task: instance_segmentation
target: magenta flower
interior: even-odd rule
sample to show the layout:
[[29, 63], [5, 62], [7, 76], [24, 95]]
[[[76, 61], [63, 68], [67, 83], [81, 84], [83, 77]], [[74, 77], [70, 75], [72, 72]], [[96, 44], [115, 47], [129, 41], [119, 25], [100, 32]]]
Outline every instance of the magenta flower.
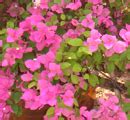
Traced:
[[71, 23], [73, 26], [77, 26], [79, 24], [78, 20], [74, 19], [73, 20], [72, 18]]
[[117, 53], [123, 53], [126, 49], [128, 47], [127, 43], [126, 43], [122, 41], [120, 41], [116, 42], [116, 43], [113, 47], [114, 52]]
[[51, 84], [49, 81], [45, 80], [39, 80], [38, 83], [40, 90], [40, 101], [42, 105], [43, 105], [47, 104], [52, 106], [55, 105], [56, 105], [57, 101], [56, 96], [57, 98], [57, 87], [52, 85]]
[[56, 4], [55, 4], [51, 7], [52, 11], [59, 13], [58, 14], [64, 13], [63, 12], [63, 11], [60, 5]]
[[81, 4], [80, 0], [78, 0], [74, 3], [70, 3], [65, 7], [71, 9], [72, 10], [76, 10], [80, 8], [82, 4]]
[[93, 29], [92, 29], [90, 33], [90, 37], [94, 39], [100, 39], [101, 35], [102, 36], [98, 31], [99, 30]]
[[64, 95], [61, 95], [63, 99], [65, 105], [69, 106], [73, 106], [74, 100], [74, 94], [71, 90], [67, 90]]
[[38, 61], [42, 64], [47, 68], [49, 67], [49, 63], [50, 63], [54, 62], [55, 58], [55, 56], [53, 52], [51, 51], [48, 52], [48, 53], [37, 57]]
[[60, 65], [59, 65], [55, 63], [49, 63], [49, 69], [50, 73], [49, 71], [48, 76], [50, 78], [52, 78], [57, 75], [60, 76], [62, 75], [62, 71], [61, 70]]
[[121, 29], [119, 34], [121, 37], [121, 39], [122, 37], [124, 41], [125, 40], [129, 45], [130, 43], [130, 30], [128, 31], [125, 29]]
[[21, 79], [26, 82], [30, 82], [32, 80], [33, 76], [30, 72], [28, 72], [26, 73], [22, 75], [21, 74]]
[[41, 67], [40, 64], [37, 59], [32, 60], [30, 59], [25, 61], [25, 66], [33, 72], [37, 70]]
[[106, 49], [109, 49], [113, 47], [117, 41], [117, 40], [116, 36], [113, 36], [106, 34], [102, 36], [102, 38], [104, 45]]
[[15, 64], [15, 60], [17, 59], [21, 59], [23, 57], [23, 53], [26, 51], [22, 48], [8, 48], [7, 47], [6, 52], [4, 56], [4, 58], [2, 62], [2, 66], [13, 66], [11, 65]]
[[11, 107], [4, 102], [5, 101], [0, 101], [0, 120], [9, 120], [10, 116], [10, 115], [12, 111]]
[[102, 0], [88, 0], [88, 2], [90, 2], [94, 4], [94, 5], [102, 3]]
[[9, 13], [11, 17], [16, 17], [20, 15], [24, 12], [24, 9], [21, 7], [19, 7], [18, 3], [14, 3], [16, 2], [12, 3], [8, 10], [7, 9], [7, 13]]
[[85, 19], [83, 19], [81, 23], [84, 27], [92, 29], [94, 29], [95, 25], [95, 23], [92, 18], [92, 15], [90, 14], [88, 14]]
[[100, 39], [96, 39], [88, 38], [86, 42], [85, 43], [86, 46], [88, 46], [90, 51], [93, 52], [97, 51], [98, 49], [99, 44], [101, 44], [101, 40]]
[[105, 56], [109, 57], [113, 55], [114, 53], [113, 49], [110, 49], [105, 51]]
[[3, 41], [1, 39], [0, 41], [0, 47], [4, 46], [3, 45]]
[[8, 28], [7, 31], [8, 36], [7, 37], [7, 42], [14, 42], [18, 40], [19, 40], [19, 39], [23, 34], [23, 29], [19, 28], [20, 29], [15, 30], [11, 28]]
[[43, 9], [48, 9], [49, 7], [48, 6], [48, 2], [49, 4], [50, 0], [41, 0], [40, 4], [40, 8]]
[[38, 95], [37, 97], [37, 92], [31, 89], [26, 89], [23, 94], [21, 98], [21, 99], [25, 101], [25, 108], [30, 108], [28, 109], [34, 110], [38, 109], [41, 105], [40, 103], [40, 99]]

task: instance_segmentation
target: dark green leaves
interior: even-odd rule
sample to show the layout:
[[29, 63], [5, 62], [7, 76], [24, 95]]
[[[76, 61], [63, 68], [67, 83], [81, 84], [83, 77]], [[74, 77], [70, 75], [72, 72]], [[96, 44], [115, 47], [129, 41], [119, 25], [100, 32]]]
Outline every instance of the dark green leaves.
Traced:
[[12, 93], [12, 98], [16, 104], [17, 103], [20, 101], [20, 98], [22, 94], [21, 92], [16, 92]]
[[89, 74], [89, 78], [88, 81], [90, 85], [94, 87], [98, 84], [99, 84], [99, 81], [97, 76], [93, 74], [91, 74], [90, 76]]
[[20, 116], [22, 113], [22, 108], [19, 106], [15, 104], [14, 104], [10, 106], [12, 107], [12, 109], [17, 116]]
[[74, 84], [78, 84], [79, 80], [79, 77], [75, 75], [71, 75], [71, 82]]
[[82, 69], [81, 65], [77, 63], [76, 62], [73, 66], [72, 70], [74, 71], [72, 72], [80, 72]]

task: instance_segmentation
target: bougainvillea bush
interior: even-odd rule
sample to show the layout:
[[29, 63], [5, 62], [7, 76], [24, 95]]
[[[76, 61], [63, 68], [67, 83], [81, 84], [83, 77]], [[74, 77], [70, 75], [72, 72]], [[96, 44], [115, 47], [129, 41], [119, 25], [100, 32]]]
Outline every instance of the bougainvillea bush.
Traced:
[[[45, 114], [43, 114], [43, 120], [119, 120], [125, 120], [130, 119], [129, 110], [130, 112], [130, 81], [126, 81], [125, 85], [123, 88], [118, 82], [116, 78], [116, 73], [122, 74], [130, 69], [130, 3], [126, 0], [35, 0], [31, 1], [31, 0], [4, 1], [0, 0], [0, 10], [1, 14], [0, 23], [0, 68], [0, 120], [5, 120], [9, 119], [11, 113], [14, 113], [18, 116], [22, 115], [22, 105], [19, 103], [23, 100], [25, 109], [36, 110], [44, 109], [47, 105], [47, 110]], [[101, 86], [108, 83], [109, 88], [119, 92], [120, 93], [125, 90], [126, 95], [119, 95], [115, 96], [108, 94], [106, 99], [102, 98], [95, 100], [95, 91], [96, 87]], [[90, 105], [90, 104], [93, 100], [95, 102]]]

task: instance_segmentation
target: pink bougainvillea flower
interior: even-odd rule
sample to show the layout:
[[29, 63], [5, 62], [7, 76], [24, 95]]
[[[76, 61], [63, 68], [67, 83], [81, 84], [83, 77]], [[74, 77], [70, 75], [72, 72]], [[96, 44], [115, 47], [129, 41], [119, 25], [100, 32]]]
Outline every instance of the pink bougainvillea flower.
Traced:
[[40, 92], [40, 100], [41, 104], [45, 105], [46, 104], [51, 105], [49, 106], [53, 106], [56, 105], [57, 101], [56, 96], [57, 98], [57, 91], [56, 87], [52, 86], [51, 86], [49, 87], [48, 87]]
[[28, 72], [26, 73], [22, 75], [21, 74], [21, 79], [26, 82], [28, 82], [32, 80], [33, 76], [30, 72]]
[[4, 46], [3, 45], [3, 41], [1, 39], [0, 41], [0, 47]]
[[80, 8], [82, 4], [81, 4], [80, 0], [78, 0], [74, 3], [70, 3], [65, 7], [71, 9], [72, 10], [76, 10]]
[[49, 7], [48, 6], [48, 2], [49, 4], [50, 0], [40, 0], [40, 1], [39, 5], [41, 9], [48, 9]]
[[79, 24], [78, 20], [74, 19], [73, 20], [72, 18], [71, 23], [73, 26], [77, 26]]
[[90, 51], [93, 52], [97, 51], [98, 49], [99, 44], [101, 44], [101, 40], [100, 39], [96, 39], [88, 38], [86, 42], [85, 43], [86, 46], [88, 46]]
[[28, 108], [32, 110], [36, 110], [37, 109], [41, 106], [39, 96], [37, 96], [37, 92], [31, 89], [26, 89], [23, 94], [21, 98], [21, 99], [25, 101], [25, 108]]
[[45, 33], [44, 33], [40, 31], [33, 31], [32, 33], [31, 31], [30, 38], [29, 36], [30, 40], [32, 40], [34, 42], [38, 43], [44, 40], [45, 40]]
[[55, 56], [53, 52], [51, 51], [48, 52], [48, 53], [37, 57], [38, 61], [42, 64], [47, 68], [49, 67], [49, 63], [54, 62], [55, 58]]
[[13, 66], [11, 65], [15, 64], [15, 60], [17, 59], [21, 59], [23, 57], [24, 49], [22, 48], [8, 48], [7, 47], [6, 52], [4, 56], [4, 58], [2, 62], [2, 66]]
[[116, 27], [113, 25], [114, 26], [110, 26], [109, 30], [113, 35], [118, 33], [116, 32], [118, 31]]
[[0, 102], [0, 120], [9, 120], [10, 116], [10, 115], [12, 112], [12, 110], [10, 106], [5, 103], [7, 102], [1, 101]]
[[57, 75], [61, 76], [62, 74], [61, 68], [60, 65], [59, 65], [55, 63], [49, 63], [49, 69], [50, 73], [49, 71], [48, 76], [50, 78], [52, 78]]
[[106, 28], [110, 28], [108, 27], [113, 26], [113, 23], [110, 16], [107, 17], [101, 16], [99, 17], [98, 18], [98, 23], [99, 25], [104, 24]]
[[56, 105], [57, 101], [56, 96], [57, 98], [57, 87], [52, 85], [51, 84], [49, 81], [45, 80], [41, 79], [43, 80], [39, 80], [38, 83], [40, 90], [40, 101], [42, 105], [48, 104], [52, 106], [55, 105]]
[[130, 31], [128, 31], [125, 29], [121, 29], [119, 34], [123, 39], [124, 40], [129, 44], [130, 44]]
[[97, 15], [97, 16], [102, 15], [103, 9], [103, 5], [97, 5], [92, 7], [93, 11], [93, 13]]
[[18, 3], [14, 3], [16, 2], [12, 3], [10, 7], [7, 11], [7, 13], [9, 13], [11, 17], [16, 17], [20, 15], [24, 12], [24, 9], [21, 7], [19, 7]]
[[[0, 97], [0, 100], [6, 101], [10, 97], [11, 94], [10, 94], [10, 90], [9, 90], [12, 86], [14, 82], [13, 76], [10, 76], [10, 73], [6, 73], [7, 74], [3, 73], [3, 71], [0, 71], [0, 96], [2, 96], [2, 97]], [[8, 74], [8, 75], [7, 75]]]
[[31, 14], [36, 15], [41, 15], [42, 11], [39, 7], [29, 7], [28, 10]]
[[3, 2], [3, 0], [0, 0], [0, 2]]
[[32, 60], [30, 59], [25, 61], [25, 66], [33, 72], [37, 70], [41, 67], [40, 64], [37, 59]]
[[105, 51], [105, 56], [108, 57], [112, 56], [114, 53], [113, 49], [109, 49]]
[[128, 69], [130, 69], [130, 63], [126, 64], [125, 68]]
[[94, 39], [100, 39], [101, 35], [98, 31], [99, 30], [93, 29], [92, 29], [90, 33], [90, 37]]
[[55, 4], [51, 7], [52, 11], [59, 13], [58, 14], [64, 13], [63, 12], [63, 11], [60, 5], [56, 4]]
[[38, 14], [36, 14], [38, 15], [34, 14], [30, 16], [25, 19], [30, 22], [30, 24], [35, 26], [40, 22], [44, 20], [44, 17], [42, 15]]
[[16, 30], [11, 28], [8, 28], [7, 31], [8, 36], [7, 37], [7, 42], [14, 42], [20, 38], [23, 34], [23, 29], [20, 28]]
[[65, 107], [61, 107], [55, 106], [55, 115], [58, 116], [64, 115], [64, 116], [68, 118], [72, 115], [74, 115], [74, 110], [70, 109], [68, 109]]
[[67, 90], [64, 95], [62, 95], [63, 100], [65, 105], [70, 106], [72, 106], [74, 102], [74, 94], [71, 90]]
[[85, 19], [83, 19], [81, 23], [84, 27], [92, 29], [94, 29], [95, 25], [95, 23], [92, 18], [92, 14], [88, 14]]
[[90, 2], [94, 4], [94, 5], [102, 3], [102, 0], [88, 0], [88, 2]]
[[126, 49], [128, 47], [127, 43], [126, 43], [122, 41], [120, 41], [116, 42], [116, 43], [113, 47], [114, 52], [117, 53], [123, 53]]
[[104, 45], [106, 49], [109, 49], [113, 47], [117, 41], [117, 40], [116, 36], [113, 36], [111, 35], [106, 34], [102, 36], [102, 38]]

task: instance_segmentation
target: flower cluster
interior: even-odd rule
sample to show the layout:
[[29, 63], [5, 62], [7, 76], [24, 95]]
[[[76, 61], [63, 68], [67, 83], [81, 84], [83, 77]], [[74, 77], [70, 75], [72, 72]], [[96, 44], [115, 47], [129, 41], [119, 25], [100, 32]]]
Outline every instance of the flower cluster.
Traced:
[[[38, 110], [48, 105], [49, 107], [42, 119], [46, 120], [50, 119], [55, 120], [61, 119], [80, 120], [91, 120], [93, 119], [102, 120], [106, 119], [111, 120], [127, 120], [126, 116], [119, 104], [118, 98], [114, 96], [109, 96], [108, 100], [100, 99], [99, 102], [98, 107], [84, 103], [81, 104], [80, 101], [85, 98], [87, 100], [89, 96], [93, 100], [88, 102], [95, 101], [95, 93], [91, 92], [89, 88], [96, 89], [97, 85], [102, 84], [102, 76], [96, 75], [94, 71], [100, 72], [100, 70], [109, 74], [114, 74], [114, 71], [124, 71], [130, 68], [130, 25], [128, 24], [123, 28], [122, 24], [123, 21], [118, 19], [114, 20], [112, 19], [118, 18], [123, 14], [120, 10], [112, 11], [113, 7], [111, 7], [116, 1], [111, 1], [109, 6], [107, 2], [104, 3], [102, 0], [63, 0], [35, 0], [33, 5], [29, 4], [26, 9], [22, 5], [24, 6], [24, 2], [18, 3], [12, 3], [6, 12], [13, 18], [8, 23], [6, 33], [0, 33], [0, 36], [3, 35], [3, 38], [0, 37], [0, 47], [2, 50], [2, 54], [0, 57], [0, 64], [1, 68], [0, 73], [0, 102], [0, 116], [1, 120], [8, 119], [11, 112], [15, 112], [18, 116], [21, 112], [17, 104], [22, 100], [25, 104], [25, 108], [32, 110]], [[13, 24], [15, 21], [17, 24]]]

